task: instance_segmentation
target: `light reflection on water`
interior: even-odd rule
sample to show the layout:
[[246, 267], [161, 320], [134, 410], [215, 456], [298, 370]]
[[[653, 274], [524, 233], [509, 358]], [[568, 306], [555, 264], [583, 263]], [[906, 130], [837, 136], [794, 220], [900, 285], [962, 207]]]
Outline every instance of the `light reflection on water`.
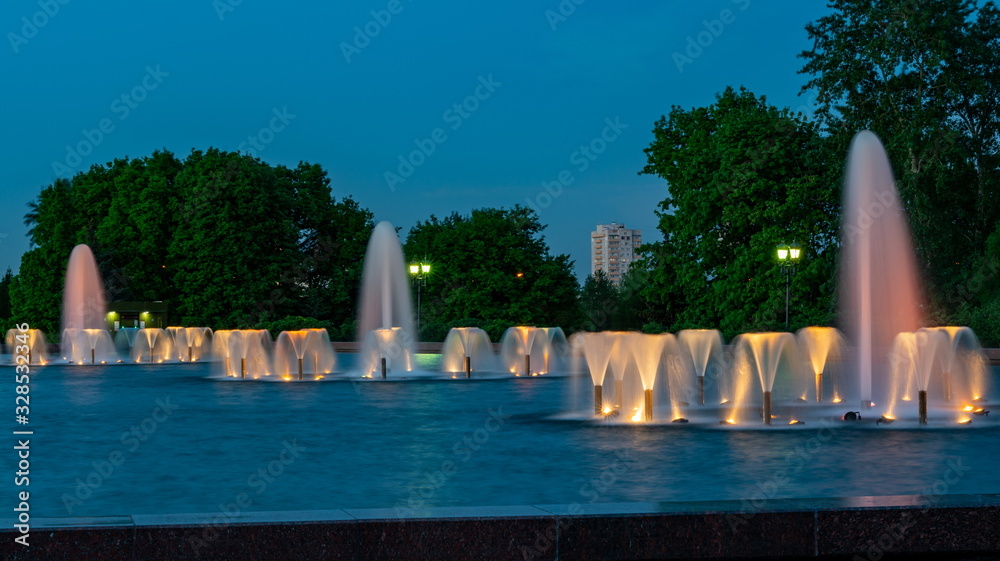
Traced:
[[[842, 426], [826, 434], [818, 424], [793, 431], [748, 431], [714, 430], [696, 426], [613, 426], [554, 420], [575, 382], [572, 378], [515, 378], [492, 380], [420, 380], [395, 383], [356, 383], [329, 381], [317, 383], [250, 382], [213, 379], [203, 364], [37, 368], [32, 387], [32, 424], [38, 446], [32, 448], [32, 499], [40, 516], [69, 516], [61, 497], [74, 491], [111, 452], [120, 451], [126, 459], [71, 514], [78, 515], [216, 511], [242, 491], [251, 494], [251, 510], [310, 510], [336, 508], [656, 501], [738, 500], [755, 496], [808, 498], [871, 495], [919, 494], [944, 475], [950, 460], [970, 467], [949, 493], [1000, 493], [1000, 475], [993, 469], [1000, 454], [1000, 430], [860, 430]], [[168, 399], [178, 407], [141, 442], [132, 451], [122, 436], [154, 415], [158, 400]], [[285, 442], [294, 441], [305, 449], [262, 489], [252, 476], [279, 459]], [[417, 365], [431, 370], [436, 355], [418, 355]], [[0, 469], [15, 471], [9, 455], [4, 457]]]

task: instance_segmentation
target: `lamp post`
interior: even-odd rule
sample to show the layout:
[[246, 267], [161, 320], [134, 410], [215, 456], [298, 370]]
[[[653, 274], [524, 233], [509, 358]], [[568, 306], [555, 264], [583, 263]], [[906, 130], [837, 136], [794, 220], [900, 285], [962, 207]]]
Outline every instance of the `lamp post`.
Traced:
[[780, 267], [785, 270], [786, 282], [786, 311], [785, 320], [786, 330], [790, 327], [789, 314], [790, 290], [790, 277], [795, 271], [795, 267], [801, 258], [802, 248], [797, 243], [791, 244], [781, 244], [777, 246], [777, 256]]
[[417, 316], [417, 332], [419, 337], [421, 304], [421, 296], [422, 288], [426, 283], [426, 277], [430, 271], [430, 264], [424, 263], [409, 264], [409, 271], [417, 288], [418, 297]]

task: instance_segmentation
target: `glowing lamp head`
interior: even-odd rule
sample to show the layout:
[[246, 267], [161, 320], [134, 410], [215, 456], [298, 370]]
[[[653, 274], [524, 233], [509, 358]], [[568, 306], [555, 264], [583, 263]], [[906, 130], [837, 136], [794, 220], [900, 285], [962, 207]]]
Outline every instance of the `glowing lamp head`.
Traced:
[[777, 251], [777, 257], [780, 262], [785, 263], [789, 256], [789, 250], [787, 246], [778, 246]]
[[421, 264], [420, 267], [420, 272], [424, 274], [428, 274], [430, 272], [430, 268], [431, 268], [429, 264]]
[[410, 274], [415, 275], [417, 275], [420, 271], [420, 266], [415, 264], [413, 264], [409, 266], [409, 270]]

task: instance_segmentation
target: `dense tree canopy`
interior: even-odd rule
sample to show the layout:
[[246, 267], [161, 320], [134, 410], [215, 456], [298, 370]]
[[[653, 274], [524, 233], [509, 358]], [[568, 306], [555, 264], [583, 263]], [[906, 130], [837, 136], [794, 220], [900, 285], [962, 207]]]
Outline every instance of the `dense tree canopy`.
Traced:
[[642, 173], [658, 175], [667, 181], [669, 194], [660, 204], [660, 227], [665, 241], [649, 246], [649, 255], [643, 264], [650, 273], [642, 292], [648, 304], [648, 318], [674, 330], [688, 328], [719, 328], [729, 336], [746, 330], [784, 329], [784, 276], [775, 257], [776, 244], [796, 241], [804, 246], [806, 253], [792, 284], [794, 326], [831, 322], [839, 189], [821, 161], [823, 143], [816, 125], [787, 110], [777, 108], [748, 91], [727, 88], [712, 106], [690, 109], [675, 107], [654, 125], [654, 140], [646, 151], [648, 162]]
[[[936, 2], [881, 0], [833, 0], [831, 14], [806, 27], [815, 47], [801, 54], [806, 62], [801, 72], [810, 76], [802, 91], [813, 91], [819, 102], [818, 115], [833, 149], [828, 159], [832, 166], [842, 166], [849, 140], [858, 130], [869, 129], [880, 136], [889, 154], [914, 233], [916, 249], [934, 306], [929, 321], [950, 321], [970, 300], [961, 294], [989, 263], [1000, 256], [987, 254], [986, 238], [1000, 226], [1000, 12], [993, 1], [978, 4], [973, 0], [943, 0]], [[980, 293], [975, 300], [993, 296]]]
[[484, 328], [494, 340], [508, 327], [514, 325], [558, 326], [571, 328], [578, 323], [577, 283], [571, 272], [572, 262], [567, 255], [551, 255], [541, 233], [544, 228], [533, 211], [520, 205], [509, 209], [486, 208], [475, 210], [468, 216], [453, 214], [442, 220], [433, 216], [410, 229], [404, 248], [405, 255], [412, 262], [428, 262], [432, 264], [431, 273], [422, 294], [422, 339], [440, 340], [451, 326], [475, 326]]
[[290, 316], [305, 316], [337, 326], [352, 323], [365, 245], [373, 225], [373, 215], [350, 198], [334, 199], [326, 173], [319, 166], [301, 163], [294, 169], [270, 165], [247, 155], [212, 149], [192, 152], [183, 162], [164, 150], [140, 159], [119, 159], [44, 187], [26, 217], [32, 248], [23, 256], [19, 275], [11, 285], [14, 318], [55, 334], [58, 328], [64, 272], [70, 251], [79, 242], [92, 246], [110, 300], [168, 301], [171, 322], [220, 328], [252, 326]]

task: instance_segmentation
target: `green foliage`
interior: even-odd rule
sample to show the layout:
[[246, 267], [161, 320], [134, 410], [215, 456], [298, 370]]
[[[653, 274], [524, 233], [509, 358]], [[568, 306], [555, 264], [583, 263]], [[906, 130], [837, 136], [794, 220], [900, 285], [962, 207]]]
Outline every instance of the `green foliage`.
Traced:
[[949, 321], [963, 303], [952, 297], [980, 267], [976, 261], [993, 258], [983, 253], [986, 237], [1000, 225], [1000, 56], [1000, 12], [992, 1], [979, 4], [972, 0], [942, 0], [937, 2], [870, 0], [832, 0], [832, 13], [806, 26], [814, 48], [799, 55], [807, 61], [800, 72], [812, 76], [802, 90], [815, 92], [820, 106], [817, 113], [831, 139], [831, 164], [841, 167], [852, 135], [866, 128], [878, 134], [887, 148], [914, 234], [917, 255], [930, 289], [929, 321]]
[[335, 200], [325, 170], [303, 162], [293, 169], [270, 165], [247, 155], [213, 150], [192, 152], [183, 162], [164, 150], [145, 158], [116, 160], [45, 187], [29, 207], [26, 219], [32, 248], [23, 255], [19, 276], [10, 284], [13, 317], [56, 336], [59, 325], [64, 274], [71, 249], [80, 242], [91, 245], [106, 287], [108, 300], [166, 300], [173, 323], [210, 326], [217, 329], [246, 327], [288, 316], [310, 316], [337, 326], [349, 324], [355, 315], [354, 300], [358, 289], [365, 246], [373, 225], [373, 215], [350, 198]]
[[792, 282], [792, 327], [831, 322], [838, 200], [837, 184], [822, 163], [823, 143], [816, 126], [784, 109], [778, 109], [745, 89], [726, 88], [714, 105], [687, 110], [676, 106], [655, 124], [653, 143], [645, 150], [648, 162], [642, 173], [657, 175], [667, 181], [669, 192], [658, 213], [664, 242], [644, 246], [647, 256], [633, 267], [649, 272], [640, 294], [649, 310], [644, 319], [669, 325], [671, 330], [705, 327], [721, 329], [728, 338], [745, 331], [784, 329], [784, 275], [775, 258], [775, 245], [795, 241], [804, 245], [804, 257]]
[[449, 327], [460, 326], [459, 321], [477, 322], [495, 342], [507, 327], [517, 325], [560, 326], [565, 328], [575, 326], [579, 319], [576, 302], [577, 284], [571, 272], [572, 263], [566, 255], [552, 256], [540, 232], [544, 229], [533, 210], [520, 206], [509, 209], [486, 208], [475, 210], [468, 216], [453, 214], [441, 221], [435, 215], [411, 228], [403, 250], [410, 261], [432, 263], [431, 272], [422, 291], [422, 339], [443, 337]]

